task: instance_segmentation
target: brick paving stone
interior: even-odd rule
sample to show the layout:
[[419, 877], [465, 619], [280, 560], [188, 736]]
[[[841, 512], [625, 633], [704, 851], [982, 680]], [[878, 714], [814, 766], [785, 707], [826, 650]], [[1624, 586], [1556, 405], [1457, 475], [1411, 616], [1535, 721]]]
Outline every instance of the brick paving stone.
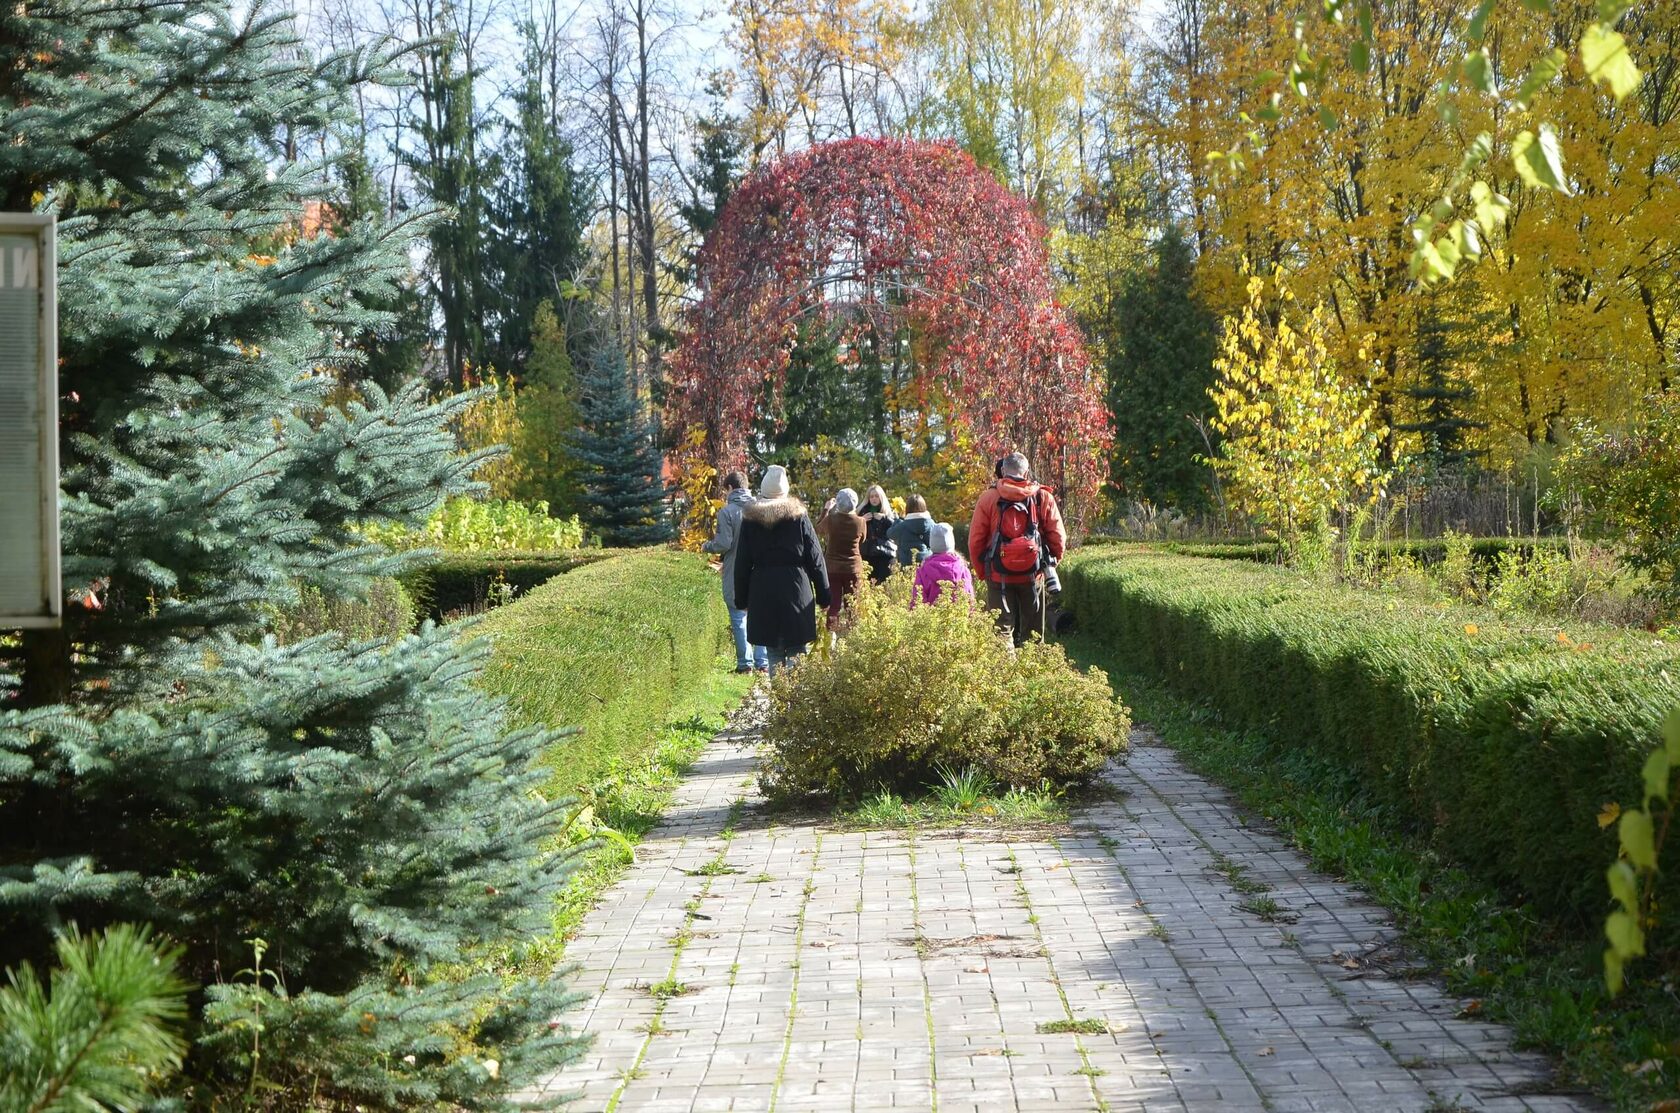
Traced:
[[[564, 1019], [594, 1040], [582, 1059], [547, 1081], [543, 1094], [575, 1094], [572, 1110], [653, 1113], [938, 1110], [942, 1113], [1073, 1111], [1378, 1111], [1447, 1108], [1558, 1113], [1595, 1106], [1549, 1087], [1549, 1063], [1512, 1049], [1509, 1031], [1456, 1016], [1462, 1004], [1435, 982], [1410, 976], [1386, 913], [1353, 888], [1317, 874], [1276, 835], [1246, 822], [1223, 791], [1192, 773], [1146, 732], [1135, 733], [1130, 758], [1106, 773], [1114, 798], [1081, 811], [1067, 830], [843, 831], [763, 816], [751, 780], [756, 746], [751, 705], [709, 746], [621, 881], [603, 897], [567, 949], [573, 985], [589, 999]], [[1277, 912], [1258, 914], [1231, 880], [1265, 884]], [[1041, 1025], [1067, 1019], [1102, 1021], [1105, 1030], [1047, 1034]], [[648, 988], [670, 978], [687, 990], [660, 1002]]]

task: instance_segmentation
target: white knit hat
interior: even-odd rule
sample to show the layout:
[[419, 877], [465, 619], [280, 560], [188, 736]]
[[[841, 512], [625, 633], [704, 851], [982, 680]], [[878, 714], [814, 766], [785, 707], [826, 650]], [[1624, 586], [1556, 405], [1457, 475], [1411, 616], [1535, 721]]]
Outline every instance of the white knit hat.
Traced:
[[835, 496], [834, 507], [838, 513], [852, 513], [858, 507], [858, 496], [854, 489], [847, 487], [839, 490]]
[[786, 470], [782, 465], [771, 465], [764, 472], [760, 486], [760, 496], [768, 499], [785, 497], [791, 492]]
[[938, 553], [955, 552], [957, 547], [953, 527], [948, 523], [937, 523], [932, 526], [930, 544], [931, 552]]

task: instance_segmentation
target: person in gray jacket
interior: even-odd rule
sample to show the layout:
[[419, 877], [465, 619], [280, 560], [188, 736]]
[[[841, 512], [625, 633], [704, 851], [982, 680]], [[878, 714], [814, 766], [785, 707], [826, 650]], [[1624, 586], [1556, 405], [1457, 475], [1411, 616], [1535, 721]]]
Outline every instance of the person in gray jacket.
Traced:
[[737, 601], [735, 597], [735, 568], [742, 516], [745, 511], [758, 502], [749, 489], [746, 475], [737, 469], [727, 474], [723, 482], [725, 502], [718, 512], [715, 536], [701, 546], [704, 552], [722, 556], [722, 592], [728, 611], [737, 654], [736, 673], [765, 672], [768, 664], [766, 647], [749, 645], [747, 634], [747, 613], [744, 600]]

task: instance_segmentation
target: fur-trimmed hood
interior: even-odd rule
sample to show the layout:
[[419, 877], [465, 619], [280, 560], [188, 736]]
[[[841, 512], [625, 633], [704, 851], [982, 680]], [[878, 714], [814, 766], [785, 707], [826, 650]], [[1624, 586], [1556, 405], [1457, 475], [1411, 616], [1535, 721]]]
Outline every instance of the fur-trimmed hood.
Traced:
[[799, 499], [792, 496], [786, 496], [781, 498], [765, 499], [744, 510], [742, 519], [767, 527], [776, 525], [784, 521], [793, 520], [806, 515], [808, 510]]

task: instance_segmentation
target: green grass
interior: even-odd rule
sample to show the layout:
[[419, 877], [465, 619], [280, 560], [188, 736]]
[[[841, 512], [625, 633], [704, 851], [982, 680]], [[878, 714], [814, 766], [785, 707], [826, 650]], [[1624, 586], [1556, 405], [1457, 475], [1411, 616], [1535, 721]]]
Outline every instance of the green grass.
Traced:
[[1589, 1088], [1621, 1109], [1643, 1110], [1680, 1089], [1680, 982], [1663, 982], [1650, 961], [1630, 968], [1631, 990], [1613, 1002], [1604, 991], [1600, 961], [1603, 941], [1591, 932], [1568, 931], [1503, 898], [1496, 889], [1449, 862], [1396, 810], [1374, 797], [1360, 777], [1326, 757], [1231, 722], [1207, 703], [1188, 699], [1151, 678], [1126, 671], [1110, 650], [1085, 635], [1067, 640], [1071, 656], [1106, 669], [1140, 721], [1151, 724], [1192, 769], [1232, 789], [1246, 806], [1266, 817], [1303, 849], [1317, 868], [1353, 883], [1391, 910], [1406, 940], [1455, 993], [1480, 1001], [1479, 1016], [1511, 1026], [1522, 1044], [1545, 1051], [1559, 1062], [1562, 1081]]

